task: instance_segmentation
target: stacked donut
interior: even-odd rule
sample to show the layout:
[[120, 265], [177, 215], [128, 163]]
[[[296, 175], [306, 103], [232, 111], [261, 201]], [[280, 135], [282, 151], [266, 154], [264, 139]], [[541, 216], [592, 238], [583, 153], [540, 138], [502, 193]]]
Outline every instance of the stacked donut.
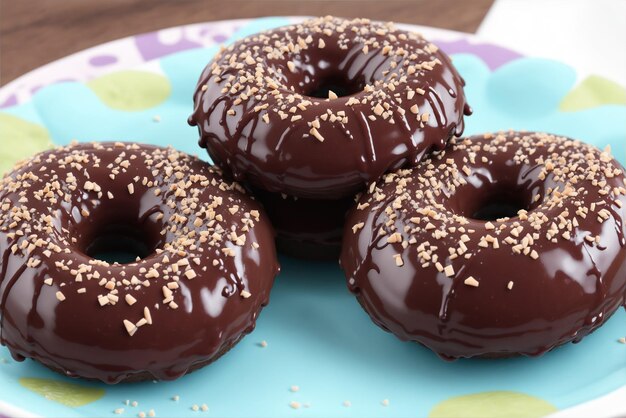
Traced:
[[[170, 148], [118, 142], [75, 144], [40, 154], [20, 164], [0, 181], [0, 339], [16, 359], [32, 358], [63, 374], [110, 382], [176, 378], [216, 360], [254, 328], [256, 318], [267, 302], [278, 267], [274, 239], [285, 253], [307, 258], [339, 258], [350, 288], [375, 323], [404, 340], [422, 343], [444, 358], [537, 355], [570, 341], [578, 341], [599, 326], [624, 303], [626, 292], [626, 182], [623, 167], [605, 151], [568, 138], [540, 133], [509, 132], [461, 138], [464, 115], [470, 115], [463, 91], [464, 82], [443, 52], [419, 35], [384, 23], [324, 17], [254, 35], [224, 48], [203, 71], [194, 96], [194, 110], [188, 122], [199, 128], [200, 141], [218, 168]], [[120, 251], [134, 256], [120, 260]]]
[[266, 207], [277, 231], [279, 247], [295, 255], [310, 258], [337, 257], [346, 210], [353, 204], [354, 195], [387, 171], [417, 164], [428, 151], [442, 149], [450, 138], [463, 132], [463, 114], [469, 114], [463, 91], [463, 81], [445, 54], [418, 34], [397, 29], [393, 25], [361, 19], [349, 20], [325, 17], [255, 35], [237, 42], [220, 52], [202, 73], [195, 95], [195, 108], [189, 122], [198, 126], [201, 146], [205, 148], [215, 163], [251, 188]]

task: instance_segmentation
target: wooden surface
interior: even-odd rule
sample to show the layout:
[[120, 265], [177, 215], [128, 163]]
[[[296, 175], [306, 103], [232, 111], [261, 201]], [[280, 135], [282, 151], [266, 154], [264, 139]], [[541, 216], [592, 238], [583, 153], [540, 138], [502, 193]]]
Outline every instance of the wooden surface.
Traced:
[[135, 34], [183, 24], [224, 19], [256, 17], [271, 15], [331, 15], [368, 18], [426, 25], [474, 33], [494, 0], [332, 0], [318, 1], [296, 0], [62, 0], [0, 0], [0, 85], [4, 85], [25, 72], [67, 55], [98, 44]]

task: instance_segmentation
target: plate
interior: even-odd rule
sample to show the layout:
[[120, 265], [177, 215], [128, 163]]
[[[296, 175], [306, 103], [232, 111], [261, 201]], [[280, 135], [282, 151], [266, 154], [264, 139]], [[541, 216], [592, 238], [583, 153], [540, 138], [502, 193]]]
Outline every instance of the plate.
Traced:
[[[626, 346], [617, 340], [626, 335], [626, 312], [621, 308], [604, 326], [578, 344], [569, 344], [539, 358], [445, 362], [417, 344], [404, 343], [375, 327], [346, 288], [344, 277], [336, 263], [313, 263], [282, 257], [282, 274], [277, 278], [270, 305], [261, 313], [256, 330], [215, 364], [173, 382], [149, 382], [113, 386], [65, 378], [29, 360], [21, 363], [11, 360], [7, 350], [0, 347], [0, 413], [11, 416], [136, 416], [153, 411], [156, 416], [290, 417], [294, 416], [383, 417], [428, 416], [543, 416], [613, 393], [600, 406], [626, 393]], [[300, 19], [294, 17], [225, 21], [184, 26], [136, 36], [95, 47], [37, 69], [0, 89], [0, 171], [7, 171], [15, 161], [56, 144], [61, 145], [72, 141], [129, 140], [176, 147], [192, 154], [198, 153], [196, 129], [185, 124], [192, 107], [192, 92], [200, 72], [222, 43]], [[448, 53], [467, 82], [466, 94], [476, 113], [467, 119], [466, 134], [512, 128], [547, 131], [582, 139], [602, 148], [609, 144], [622, 164], [626, 163], [626, 91], [614, 82], [589, 74], [580, 74], [564, 63], [527, 57], [468, 35], [429, 28], [402, 25], [422, 33]]]

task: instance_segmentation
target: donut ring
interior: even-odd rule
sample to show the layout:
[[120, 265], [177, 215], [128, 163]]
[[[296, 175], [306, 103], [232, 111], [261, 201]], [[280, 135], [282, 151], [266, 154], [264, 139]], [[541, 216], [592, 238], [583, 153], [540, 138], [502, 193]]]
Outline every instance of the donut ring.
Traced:
[[352, 195], [387, 171], [418, 162], [430, 149], [442, 149], [450, 138], [463, 132], [463, 114], [470, 114], [463, 92], [464, 83], [447, 56], [434, 45], [417, 34], [396, 29], [391, 23], [385, 24], [362, 19], [349, 20], [325, 17], [257, 34], [235, 43], [219, 53], [201, 75], [194, 97], [195, 109], [188, 122], [199, 127], [201, 147], [206, 148], [213, 161], [240, 181], [246, 181], [263, 190], [314, 199], [333, 199]]
[[[100, 380], [108, 383], [154, 379], [171, 380], [213, 361], [253, 329], [257, 315], [268, 300], [273, 280], [278, 271], [272, 229], [257, 203], [247, 197], [239, 185], [222, 180], [219, 170], [197, 159], [171, 149], [125, 143], [76, 144], [43, 153], [20, 165], [0, 181], [0, 285], [1, 341], [16, 359], [32, 358], [66, 375]], [[109, 263], [89, 255], [122, 246], [131, 236], [137, 240], [133, 245], [143, 259], [125, 264]]]
[[477, 356], [539, 355], [564, 343], [580, 340], [599, 326], [623, 304], [626, 291], [626, 187], [623, 167], [607, 153], [573, 139], [546, 134], [509, 132], [454, 140], [450, 148], [428, 158], [417, 168], [386, 175], [378, 184], [373, 184], [350, 215], [345, 230], [341, 261], [351, 290], [375, 323], [402, 339], [421, 343], [446, 359]]

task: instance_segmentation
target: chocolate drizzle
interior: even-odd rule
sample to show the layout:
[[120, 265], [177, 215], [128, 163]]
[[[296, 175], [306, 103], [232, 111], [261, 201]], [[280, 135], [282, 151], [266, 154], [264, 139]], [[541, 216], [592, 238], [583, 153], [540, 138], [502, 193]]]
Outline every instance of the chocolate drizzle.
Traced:
[[[173, 149], [123, 143], [74, 145], [41, 154], [19, 166], [0, 181], [0, 286], [1, 340], [16, 359], [32, 358], [64, 374], [115, 383], [123, 380], [174, 379], [217, 358], [253, 328], [261, 308], [268, 303], [270, 288], [278, 271], [272, 229], [259, 206], [237, 184], [224, 181], [218, 169]], [[139, 237], [151, 251], [145, 258], [124, 265], [94, 259], [86, 254], [91, 242], [117, 225], [128, 226], [142, 232]]]
[[364, 19], [347, 20], [327, 17], [310, 20], [248, 37], [221, 51], [202, 73], [194, 98], [195, 108], [188, 122], [199, 127], [201, 147], [205, 147], [215, 163], [241, 180], [261, 189], [312, 199], [335, 199], [353, 195], [388, 170], [415, 164], [431, 149], [443, 149], [450, 137], [463, 132], [463, 115], [471, 112], [465, 101], [462, 80], [444, 53], [417, 34], [396, 29], [392, 24], [375, 23]]
[[581, 142], [546, 134], [511, 132], [453, 140], [451, 148], [428, 157], [419, 167], [386, 175], [378, 184], [373, 183], [350, 214], [345, 230], [341, 261], [350, 287], [374, 322], [402, 339], [421, 343], [447, 359], [478, 356], [538, 355], [569, 341], [578, 341], [603, 323], [624, 302], [626, 294], [626, 249], [624, 219], [626, 215], [626, 187], [623, 167], [608, 154]]

